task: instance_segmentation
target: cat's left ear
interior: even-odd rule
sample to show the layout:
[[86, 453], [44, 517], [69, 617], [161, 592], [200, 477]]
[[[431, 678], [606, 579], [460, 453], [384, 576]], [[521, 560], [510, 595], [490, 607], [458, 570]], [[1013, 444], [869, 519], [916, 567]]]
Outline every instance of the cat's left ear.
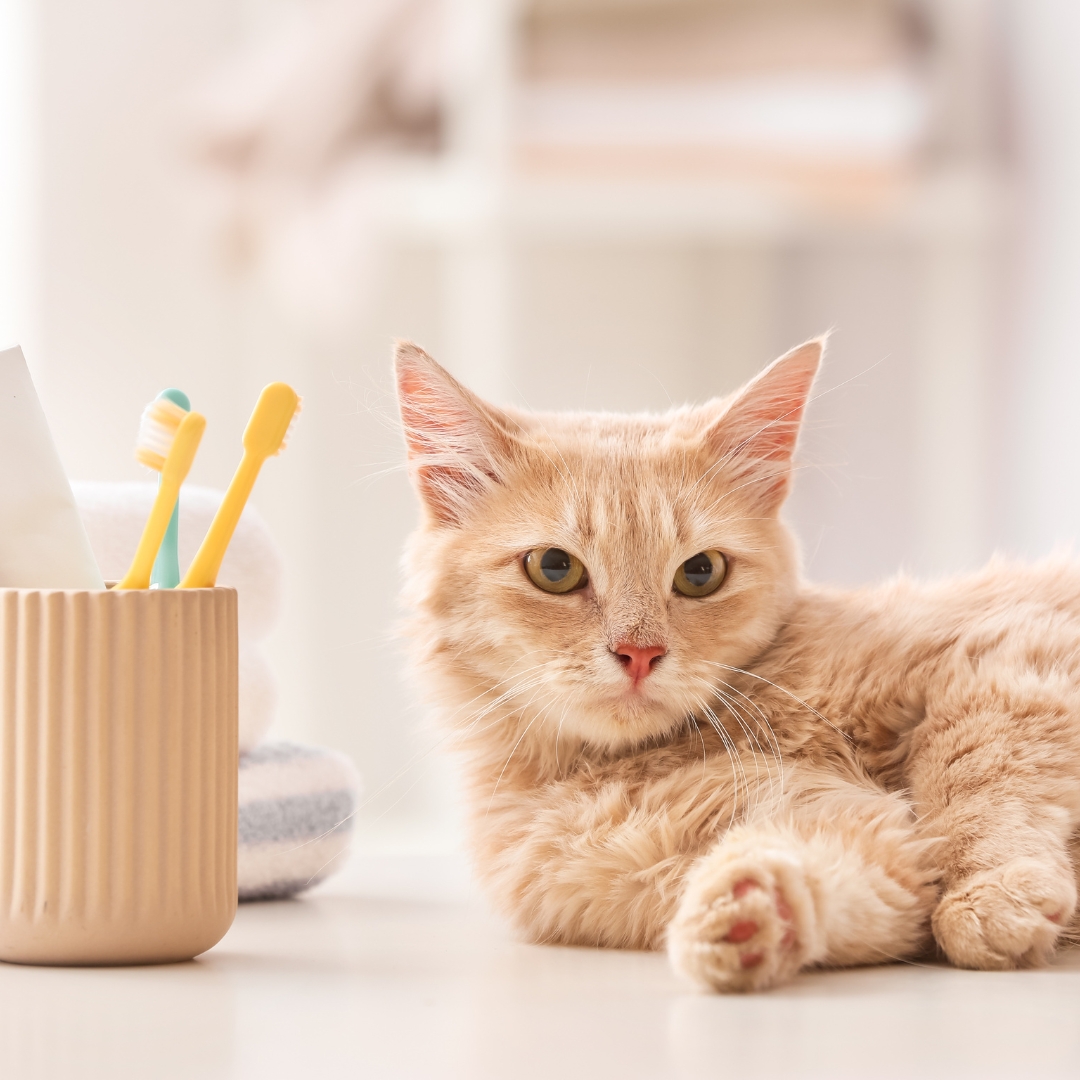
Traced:
[[792, 460], [808, 398], [824, 352], [827, 338], [823, 336], [799, 346], [776, 360], [738, 392], [707, 431], [706, 438], [724, 471], [740, 476], [746, 494], [770, 510], [779, 507], [789, 491]]

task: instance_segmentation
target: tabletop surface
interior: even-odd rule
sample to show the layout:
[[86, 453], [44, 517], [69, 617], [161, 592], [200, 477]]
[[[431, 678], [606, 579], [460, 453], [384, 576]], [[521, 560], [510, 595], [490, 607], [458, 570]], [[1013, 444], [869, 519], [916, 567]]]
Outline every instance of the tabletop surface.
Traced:
[[193, 963], [129, 969], [48, 969], [0, 964], [0, 1076], [14, 1080], [54, 1078], [319, 1078], [358, 1077], [566, 1078], [843, 1077], [1080, 1077], [1080, 950], [1064, 953], [1050, 970], [975, 974], [937, 965], [904, 965], [803, 975], [786, 989], [747, 998], [701, 994], [679, 982], [662, 955], [520, 944], [476, 897], [460, 859], [416, 856], [356, 859], [346, 874], [301, 900], [243, 905], [225, 940]]

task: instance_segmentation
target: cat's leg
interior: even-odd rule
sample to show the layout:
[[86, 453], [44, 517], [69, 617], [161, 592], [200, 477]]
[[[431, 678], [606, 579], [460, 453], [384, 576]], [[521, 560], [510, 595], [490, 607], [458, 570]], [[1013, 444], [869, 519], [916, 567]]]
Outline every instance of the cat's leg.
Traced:
[[[736, 804], [732, 767], [726, 759], [715, 757], [678, 768], [656, 783], [647, 786], [613, 775], [596, 783], [576, 777], [540, 786], [525, 794], [505, 788], [486, 800], [474, 799], [478, 811], [470, 818], [470, 843], [475, 870], [493, 902], [529, 940], [537, 942], [639, 949], [660, 949], [690, 865], [713, 841], [719, 821], [730, 820]], [[475, 790], [487, 793], [486, 782]]]
[[923, 834], [942, 838], [938, 852], [944, 892], [931, 920], [935, 938], [950, 960], [959, 966], [983, 969], [1006, 969], [1046, 963], [1076, 912], [1077, 886], [1069, 843], [1080, 819], [1080, 745], [1075, 696], [1067, 682], [1028, 673], [981, 671], [979, 680], [956, 678], [933, 700], [920, 727], [908, 772]]
[[676, 969], [705, 987], [721, 990], [756, 990], [780, 984], [808, 965], [842, 966], [913, 956], [929, 938], [928, 920], [935, 900], [934, 871], [927, 843], [917, 836], [910, 806], [899, 796], [886, 794], [872, 786], [805, 774], [795, 776], [788, 795], [777, 805], [763, 807], [745, 823], [731, 830], [692, 867], [667, 937], [669, 955]]

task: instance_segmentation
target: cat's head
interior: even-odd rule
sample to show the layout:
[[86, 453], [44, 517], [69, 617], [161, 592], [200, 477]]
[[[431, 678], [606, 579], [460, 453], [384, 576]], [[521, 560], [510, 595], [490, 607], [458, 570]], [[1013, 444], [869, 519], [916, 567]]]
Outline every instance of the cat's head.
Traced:
[[658, 415], [534, 414], [494, 407], [472, 394], [414, 344], [400, 344], [395, 363], [412, 479], [423, 505], [423, 521], [411, 540], [404, 564], [406, 596], [417, 613], [411, 631], [463, 723], [476, 723], [476, 711], [497, 701], [520, 711], [536, 740], [574, 739], [613, 750], [666, 734], [717, 703], [715, 688], [734, 667], [743, 667], [771, 642], [791, 605], [798, 572], [797, 548], [778, 514], [790, 486], [792, 458], [804, 409], [825, 344], [817, 339], [789, 352], [732, 396]]

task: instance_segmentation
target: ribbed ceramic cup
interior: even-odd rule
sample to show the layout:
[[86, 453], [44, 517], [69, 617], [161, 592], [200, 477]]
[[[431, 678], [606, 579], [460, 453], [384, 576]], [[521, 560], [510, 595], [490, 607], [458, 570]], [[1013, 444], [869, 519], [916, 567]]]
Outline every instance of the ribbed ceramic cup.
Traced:
[[233, 589], [113, 591], [0, 589], [0, 960], [40, 964], [133, 964], [189, 959], [221, 940], [236, 910], [237, 772], [237, 595]]

